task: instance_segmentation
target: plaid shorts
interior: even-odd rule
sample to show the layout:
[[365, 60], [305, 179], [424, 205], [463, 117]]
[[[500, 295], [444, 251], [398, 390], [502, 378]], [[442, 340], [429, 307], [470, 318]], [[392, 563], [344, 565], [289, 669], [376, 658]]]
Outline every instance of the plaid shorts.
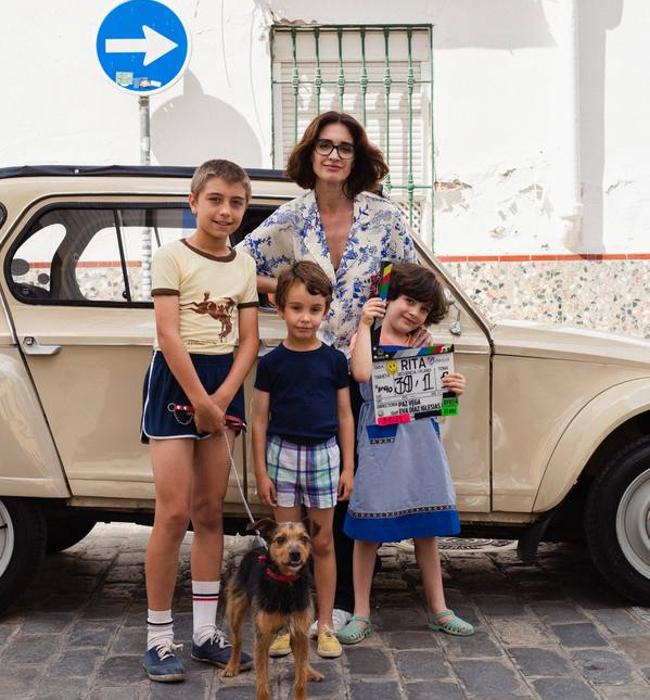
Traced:
[[290, 442], [278, 436], [268, 436], [266, 451], [268, 474], [276, 489], [278, 507], [292, 507], [303, 504], [307, 507], [326, 509], [336, 506], [340, 467], [340, 453], [336, 438], [332, 438], [326, 442], [310, 445], [301, 445]]

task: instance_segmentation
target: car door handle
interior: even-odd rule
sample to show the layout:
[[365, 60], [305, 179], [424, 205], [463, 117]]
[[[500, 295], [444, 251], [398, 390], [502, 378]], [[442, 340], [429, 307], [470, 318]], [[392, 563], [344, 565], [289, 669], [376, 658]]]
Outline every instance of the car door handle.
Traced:
[[22, 347], [25, 354], [32, 355], [50, 356], [58, 353], [61, 349], [61, 345], [43, 345], [39, 343], [37, 339], [32, 336], [26, 336], [22, 342]]

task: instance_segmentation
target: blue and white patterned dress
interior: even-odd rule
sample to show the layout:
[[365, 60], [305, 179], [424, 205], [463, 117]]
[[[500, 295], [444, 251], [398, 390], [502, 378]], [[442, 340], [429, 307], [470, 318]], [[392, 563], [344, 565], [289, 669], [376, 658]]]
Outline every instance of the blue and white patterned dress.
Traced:
[[364, 402], [361, 409], [357, 433], [358, 445], [358, 463], [353, 492], [342, 530], [352, 539], [376, 542], [392, 542], [410, 538], [455, 535], [461, 530], [455, 503], [455, 492], [446, 455], [440, 440], [438, 426], [434, 419], [419, 419], [412, 422], [387, 426], [376, 425], [371, 381], [360, 385]]
[[358, 327], [362, 307], [369, 297], [372, 275], [379, 273], [382, 259], [397, 262], [416, 262], [416, 255], [412, 237], [401, 211], [391, 202], [375, 194], [364, 192], [355, 197], [352, 225], [339, 266], [334, 271], [314, 192], [310, 191], [280, 207], [239, 244], [256, 260], [258, 275], [274, 277], [296, 261], [310, 260], [318, 264], [325, 272], [334, 286], [334, 294], [330, 309], [319, 330], [319, 339], [350, 356], [349, 343]]

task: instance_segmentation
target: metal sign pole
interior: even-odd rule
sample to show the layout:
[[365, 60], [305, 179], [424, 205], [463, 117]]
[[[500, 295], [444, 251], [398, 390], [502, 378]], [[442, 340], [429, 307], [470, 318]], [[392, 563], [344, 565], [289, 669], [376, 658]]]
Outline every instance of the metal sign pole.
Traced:
[[140, 165], [150, 165], [151, 160], [150, 153], [151, 149], [150, 128], [150, 104], [148, 96], [140, 96], [138, 99], [139, 106], [140, 128]]
[[[150, 114], [150, 101], [148, 96], [140, 96], [138, 99], [140, 124], [140, 161], [141, 165], [150, 165], [151, 161]], [[151, 272], [152, 250], [152, 229], [146, 226], [142, 229], [141, 240], [141, 246], [142, 268], [141, 274], [142, 294], [142, 300], [148, 300], [151, 296]]]
[[[124, 92], [138, 95], [140, 130], [140, 165], [151, 165], [150, 115], [150, 96], [167, 89], [183, 75], [190, 58], [190, 35], [181, 17], [177, 15], [163, 2], [156, 0], [126, 0], [109, 11], [99, 26], [96, 41], [96, 53], [102, 72], [115, 87]], [[155, 223], [155, 212], [147, 210], [141, 231], [141, 285], [130, 284], [135, 299], [147, 301], [151, 298], [151, 274], [152, 240]], [[124, 285], [128, 287], [131, 280], [127, 279]]]

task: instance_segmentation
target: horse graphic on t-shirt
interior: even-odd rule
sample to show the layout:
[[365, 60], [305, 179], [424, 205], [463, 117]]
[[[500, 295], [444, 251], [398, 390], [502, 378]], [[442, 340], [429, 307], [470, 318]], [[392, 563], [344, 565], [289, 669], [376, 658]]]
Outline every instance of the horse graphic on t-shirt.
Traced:
[[232, 331], [232, 312], [235, 307], [235, 303], [233, 299], [227, 297], [216, 301], [210, 299], [210, 291], [205, 291], [202, 302], [189, 302], [184, 304], [180, 304], [180, 308], [188, 308], [194, 312], [201, 315], [207, 314], [214, 319], [220, 322], [221, 326], [221, 330], [219, 334], [219, 340], [224, 341]]

